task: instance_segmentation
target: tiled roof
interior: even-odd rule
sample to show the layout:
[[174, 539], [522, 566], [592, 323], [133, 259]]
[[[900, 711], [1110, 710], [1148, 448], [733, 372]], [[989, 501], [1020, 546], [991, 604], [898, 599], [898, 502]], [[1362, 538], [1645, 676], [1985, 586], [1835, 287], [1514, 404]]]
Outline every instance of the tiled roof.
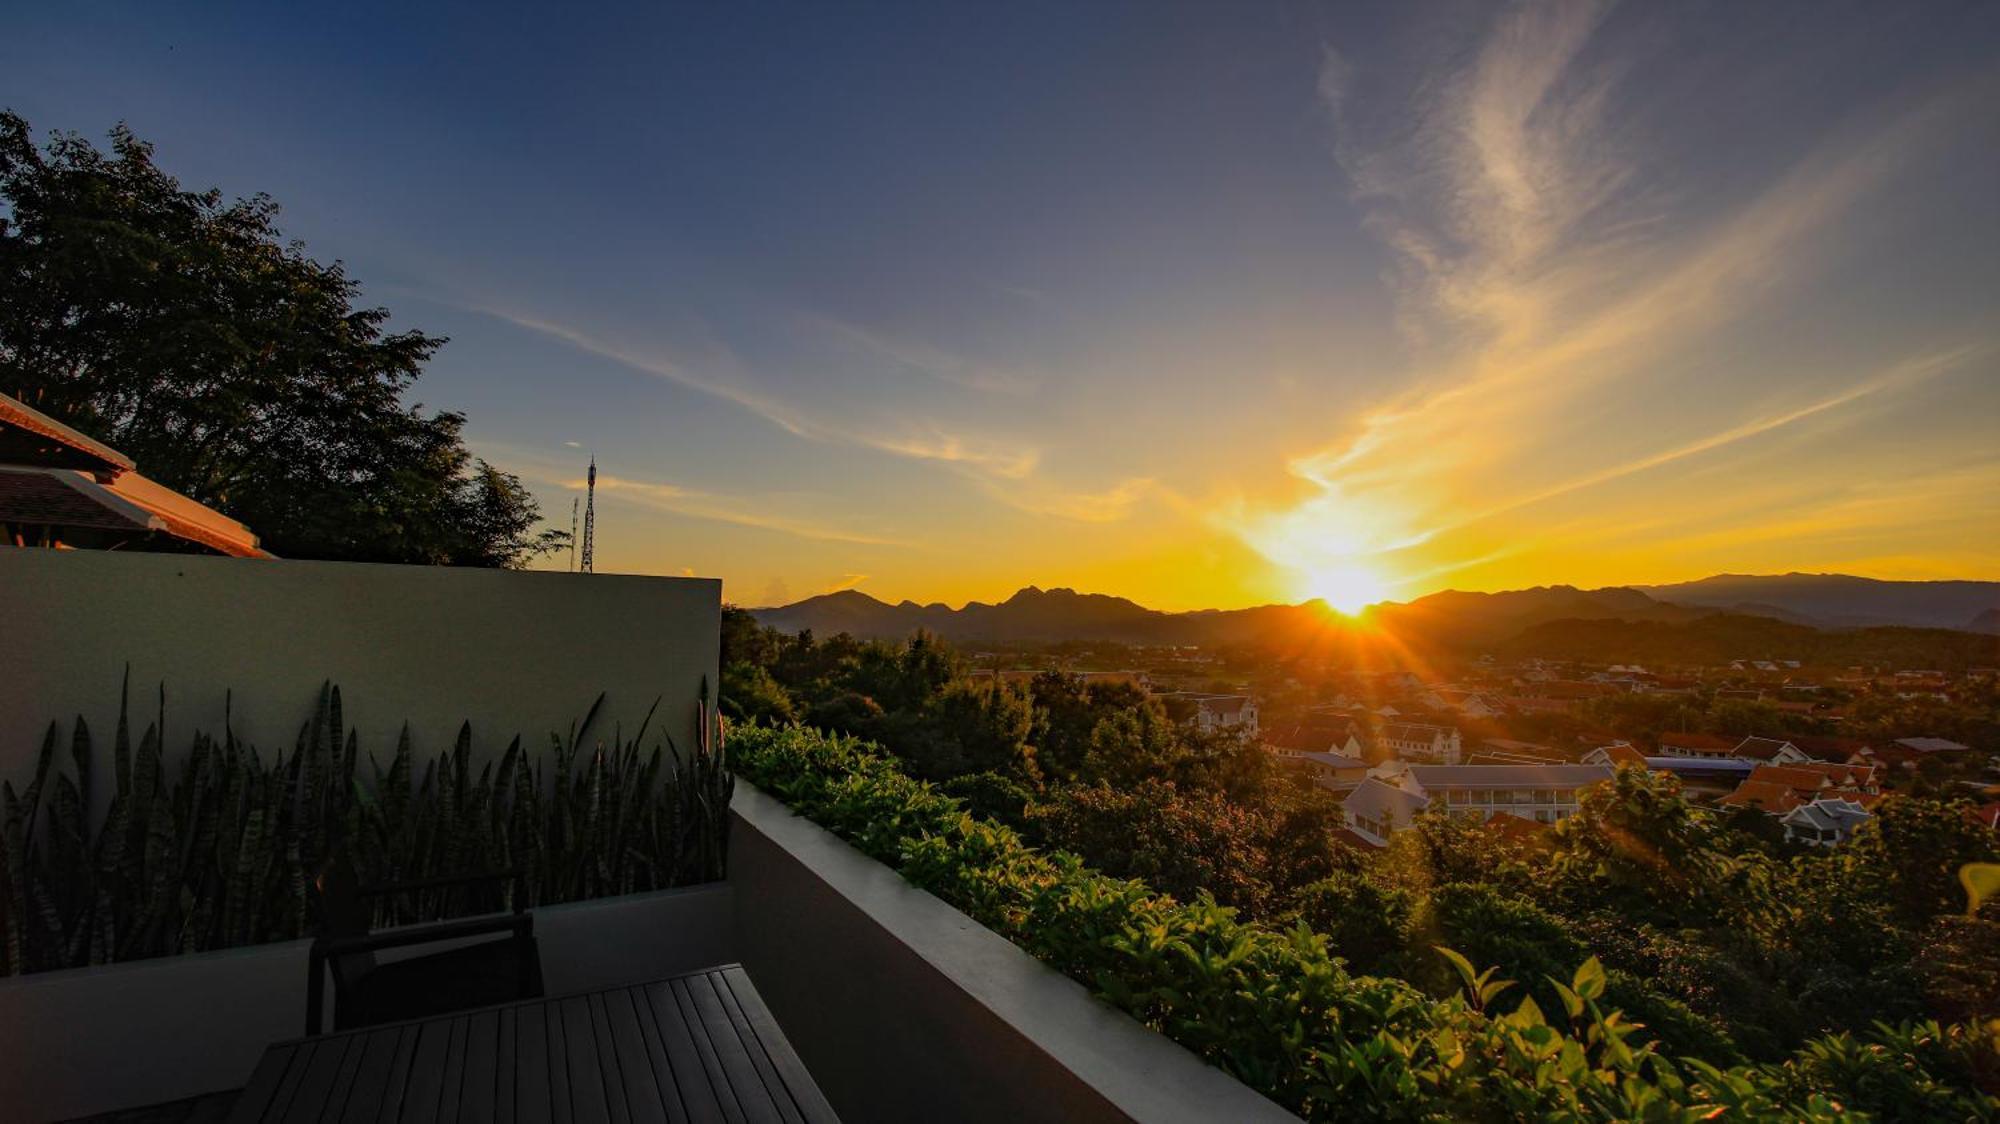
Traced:
[[1966, 750], [1968, 746], [1946, 739], [1934, 737], [1912, 737], [1897, 739], [1895, 744], [1912, 750], [1925, 753], [1940, 752], [1950, 752]]
[[1444, 788], [1578, 788], [1598, 781], [1611, 779], [1615, 772], [1609, 765], [1518, 765], [1412, 765], [1410, 771], [1420, 785], [1429, 790]]
[[73, 474], [59, 474], [37, 469], [0, 469], [0, 521], [36, 525], [128, 531], [142, 533], [150, 529], [143, 514], [122, 512], [105, 506], [89, 493], [67, 482]]
[[1763, 761], [1770, 761], [1792, 743], [1784, 740], [1753, 736], [1743, 739], [1733, 750], [1734, 755], [1741, 758]]
[[1673, 732], [1661, 734], [1659, 741], [1662, 749], [1675, 748], [1712, 751], [1723, 751], [1731, 749], [1738, 743], [1737, 739], [1720, 737], [1701, 733]]
[[1788, 812], [1804, 803], [1796, 790], [1787, 785], [1768, 781], [1746, 780], [1736, 790], [1721, 798], [1718, 802], [1722, 806], [1756, 808], [1772, 814], [1782, 814]]

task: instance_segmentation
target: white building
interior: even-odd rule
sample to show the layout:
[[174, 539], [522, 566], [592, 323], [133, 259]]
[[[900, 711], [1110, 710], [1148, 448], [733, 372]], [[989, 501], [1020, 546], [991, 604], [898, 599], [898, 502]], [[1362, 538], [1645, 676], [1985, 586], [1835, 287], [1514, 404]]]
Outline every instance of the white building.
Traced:
[[1408, 826], [1429, 804], [1429, 797], [1370, 776], [1355, 788], [1343, 802], [1349, 829], [1366, 841], [1382, 847], [1394, 832]]
[[[1385, 724], [1375, 733], [1375, 744], [1383, 755], [1406, 761], [1456, 765], [1462, 760], [1462, 744], [1460, 732], [1455, 728], [1418, 724]], [[1358, 753], [1360, 747], [1358, 741], [1352, 741], [1349, 753]]]
[[1616, 771], [1610, 765], [1413, 765], [1393, 761], [1371, 769], [1371, 779], [1398, 786], [1406, 792], [1424, 797], [1429, 806], [1453, 813], [1487, 819], [1502, 812], [1543, 823], [1554, 823], [1577, 812], [1580, 791], [1594, 784], [1612, 779]]
[[1259, 733], [1257, 704], [1253, 698], [1245, 695], [1197, 694], [1178, 694], [1163, 697], [1177, 699], [1191, 707], [1188, 723], [1203, 733], [1226, 732], [1239, 732], [1254, 739]]
[[1780, 818], [1787, 839], [1814, 846], [1831, 847], [1846, 842], [1860, 825], [1871, 817], [1871, 813], [1859, 803], [1841, 798], [1822, 798], [1800, 806]]

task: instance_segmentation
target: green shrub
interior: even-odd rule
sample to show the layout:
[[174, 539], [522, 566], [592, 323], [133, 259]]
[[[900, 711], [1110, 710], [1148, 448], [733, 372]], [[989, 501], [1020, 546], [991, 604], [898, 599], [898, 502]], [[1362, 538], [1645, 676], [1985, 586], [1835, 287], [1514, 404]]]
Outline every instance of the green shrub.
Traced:
[[[277, 752], [267, 761], [226, 727], [220, 740], [198, 733], [176, 772], [163, 757], [164, 700], [134, 749], [124, 701], [111, 751], [111, 777], [101, 777], [91, 731], [79, 716], [68, 740], [69, 770], [56, 766], [59, 730], [51, 724], [26, 789], [0, 785], [0, 974], [15, 974], [298, 938], [317, 929], [316, 898], [307, 885], [331, 855], [343, 851], [364, 882], [402, 881], [518, 868], [525, 906], [570, 901], [720, 879], [731, 785], [705, 700], [698, 707], [702, 739], [686, 753], [640, 750], [651, 717], [629, 741], [583, 749], [599, 705], [534, 761], [518, 740], [473, 775], [470, 725], [462, 726], [453, 749], [424, 764], [418, 779], [406, 726], [386, 769], [370, 755], [364, 775], [358, 738], [344, 727], [340, 691], [328, 684], [290, 756]], [[376, 924], [397, 924], [511, 908], [518, 884], [499, 879], [489, 884], [379, 897]], [[92, 816], [92, 787], [113, 784], [107, 814]]]
[[746, 778], [1128, 1013], [1295, 1112], [1313, 1119], [1459, 1120], [1464, 1119], [1841, 1119], [1848, 1103], [1887, 1119], [1991, 1119], [1997, 1104], [1972, 1084], [2000, 1050], [1991, 1031], [1918, 1026], [1822, 1041], [1781, 1065], [1723, 1068], [1695, 1059], [1673, 1059], [1634, 1038], [1635, 1026], [1605, 1004], [1607, 976], [1592, 958], [1553, 989], [1561, 1006], [1547, 1013], [1531, 999], [1505, 1015], [1491, 1007], [1513, 984], [1478, 973], [1452, 953], [1465, 993], [1436, 1000], [1399, 981], [1349, 974], [1329, 951], [1326, 939], [1302, 924], [1285, 931], [1243, 923], [1204, 893], [1187, 903], [1087, 869], [1072, 854], [1036, 852], [1010, 829], [973, 817], [955, 800], [903, 774], [864, 743], [799, 728], [739, 730], [732, 748]]

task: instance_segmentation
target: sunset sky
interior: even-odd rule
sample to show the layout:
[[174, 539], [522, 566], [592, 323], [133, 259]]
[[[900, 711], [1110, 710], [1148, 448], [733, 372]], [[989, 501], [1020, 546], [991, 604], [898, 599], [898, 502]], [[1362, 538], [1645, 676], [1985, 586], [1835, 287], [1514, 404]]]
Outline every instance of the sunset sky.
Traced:
[[418, 388], [423, 402], [468, 412], [475, 449], [525, 479], [564, 528], [590, 451], [599, 459], [599, 569], [723, 577], [728, 600], [761, 605], [852, 586], [887, 600], [995, 600], [1028, 583], [1122, 594], [1161, 608], [1409, 597], [1436, 589], [1674, 581], [1725, 571], [1831, 570], [1885, 577], [2000, 577], [2000, 11], [1994, 3], [1354, 4], [1102, 4], [714, 6], [628, 15], [340, 6], [47, 5], [13, 14], [0, 48], [0, 101], [43, 128], [102, 134], [125, 119], [187, 184], [277, 197], [287, 234], [346, 264], [397, 323], [452, 337]]

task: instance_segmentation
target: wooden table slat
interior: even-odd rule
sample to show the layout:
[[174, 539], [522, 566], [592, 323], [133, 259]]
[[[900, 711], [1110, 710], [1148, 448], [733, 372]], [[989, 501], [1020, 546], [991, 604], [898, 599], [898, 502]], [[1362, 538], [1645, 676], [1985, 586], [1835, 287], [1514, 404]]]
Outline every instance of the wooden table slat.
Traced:
[[776, 1020], [742, 967], [730, 966], [717, 973], [747, 1019], [758, 1041], [766, 1046], [766, 1055], [784, 1082], [788, 1095], [806, 1121], [821, 1121], [837, 1119], [833, 1109], [785, 1038]]
[[571, 1102], [575, 1119], [579, 1122], [602, 1122], [610, 1119], [603, 1070], [598, 1051], [587, 998], [582, 996], [570, 996], [559, 1001], [567, 1051]]
[[313, 1058], [325, 1044], [324, 1039], [300, 1042], [280, 1084], [259, 1119], [270, 1121], [282, 1121]]
[[770, 1092], [749, 1057], [749, 1051], [737, 1033], [735, 1025], [723, 1009], [710, 977], [699, 976], [675, 981], [684, 991], [724, 1070], [729, 1087], [733, 1092], [748, 1124], [783, 1124]]
[[573, 1102], [569, 1072], [567, 1035], [559, 1001], [551, 1001], [540, 1007], [546, 1027], [548, 1050], [548, 1075], [550, 1091], [551, 1119], [559, 1124], [573, 1124]]
[[622, 991], [630, 1003], [634, 1020], [640, 1031], [644, 1046], [659, 1092], [661, 1104], [669, 1124], [690, 1124], [692, 1118], [683, 1098], [680, 1086], [682, 1078], [676, 1071], [664, 1042], [646, 990], [642, 988], [631, 988]]
[[803, 1124], [803, 1117], [763, 1046], [760, 1037], [737, 1002], [729, 984], [718, 974], [707, 976], [704, 982], [713, 990], [721, 1008], [733, 1025], [736, 1038], [743, 1043], [750, 1060], [772, 1101], [779, 1118], [787, 1124]]
[[650, 1056], [628, 991], [610, 991], [593, 998], [601, 1000], [608, 1040], [616, 1060], [626, 1106], [631, 1124], [668, 1124], [657, 1072]]
[[445, 1083], [445, 1066], [449, 1051], [452, 1024], [454, 1020], [446, 1019], [419, 1024], [414, 1053], [399, 1112], [393, 1119], [412, 1124], [434, 1124]]
[[667, 980], [667, 987], [680, 1020], [681, 1031], [692, 1043], [713, 1094], [715, 1104], [727, 1124], [747, 1124], [747, 1118], [738, 1100], [738, 1091], [732, 1087], [725, 1069], [688, 994], [684, 979]]
[[351, 1086], [338, 1118], [342, 1124], [372, 1124], [383, 1117], [383, 1104], [387, 1099], [401, 1044], [409, 1028], [404, 1028], [396, 1034], [369, 1035], [360, 1052], [360, 1063], [351, 1076]]
[[286, 1044], [272, 1047], [262, 1057], [248, 1084], [238, 1098], [229, 1118], [231, 1124], [241, 1124], [262, 1119], [266, 1109], [271, 1103], [299, 1047]]
[[504, 1007], [497, 1012], [495, 1101], [493, 1118], [496, 1124], [514, 1124], [516, 1117], [517, 1078], [516, 1073], [516, 1008]]
[[542, 1005], [516, 1008], [516, 1124], [549, 1124], [553, 1119], [551, 1073], [552, 1055], [547, 1043], [546, 1010]]
[[350, 1044], [350, 1040], [329, 1040], [315, 1050], [281, 1120], [288, 1124], [314, 1124], [323, 1112]]
[[597, 1068], [612, 1124], [631, 1124], [631, 1113], [622, 1071], [604, 1007], [604, 994], [600, 992], [587, 996], [588, 1013], [598, 1064]]
[[[441, 1083], [440, 1100], [437, 1118], [438, 1124], [459, 1124], [459, 1116], [464, 1096], [464, 1076], [467, 1036], [469, 1032], [470, 1016], [453, 1019], [451, 1033], [447, 1049], [444, 1075]], [[485, 1120], [477, 1124], [489, 1124]]]
[[836, 1117], [742, 968], [733, 966], [627, 987], [540, 1000], [275, 1044], [266, 1051], [231, 1113], [231, 1121], [446, 1124], [825, 1124]]
[[460, 1099], [462, 1105], [460, 1119], [470, 1124], [490, 1124], [495, 1120], [496, 1078], [498, 1047], [498, 1028], [500, 1011], [488, 1010], [471, 1015], [468, 1022]]

